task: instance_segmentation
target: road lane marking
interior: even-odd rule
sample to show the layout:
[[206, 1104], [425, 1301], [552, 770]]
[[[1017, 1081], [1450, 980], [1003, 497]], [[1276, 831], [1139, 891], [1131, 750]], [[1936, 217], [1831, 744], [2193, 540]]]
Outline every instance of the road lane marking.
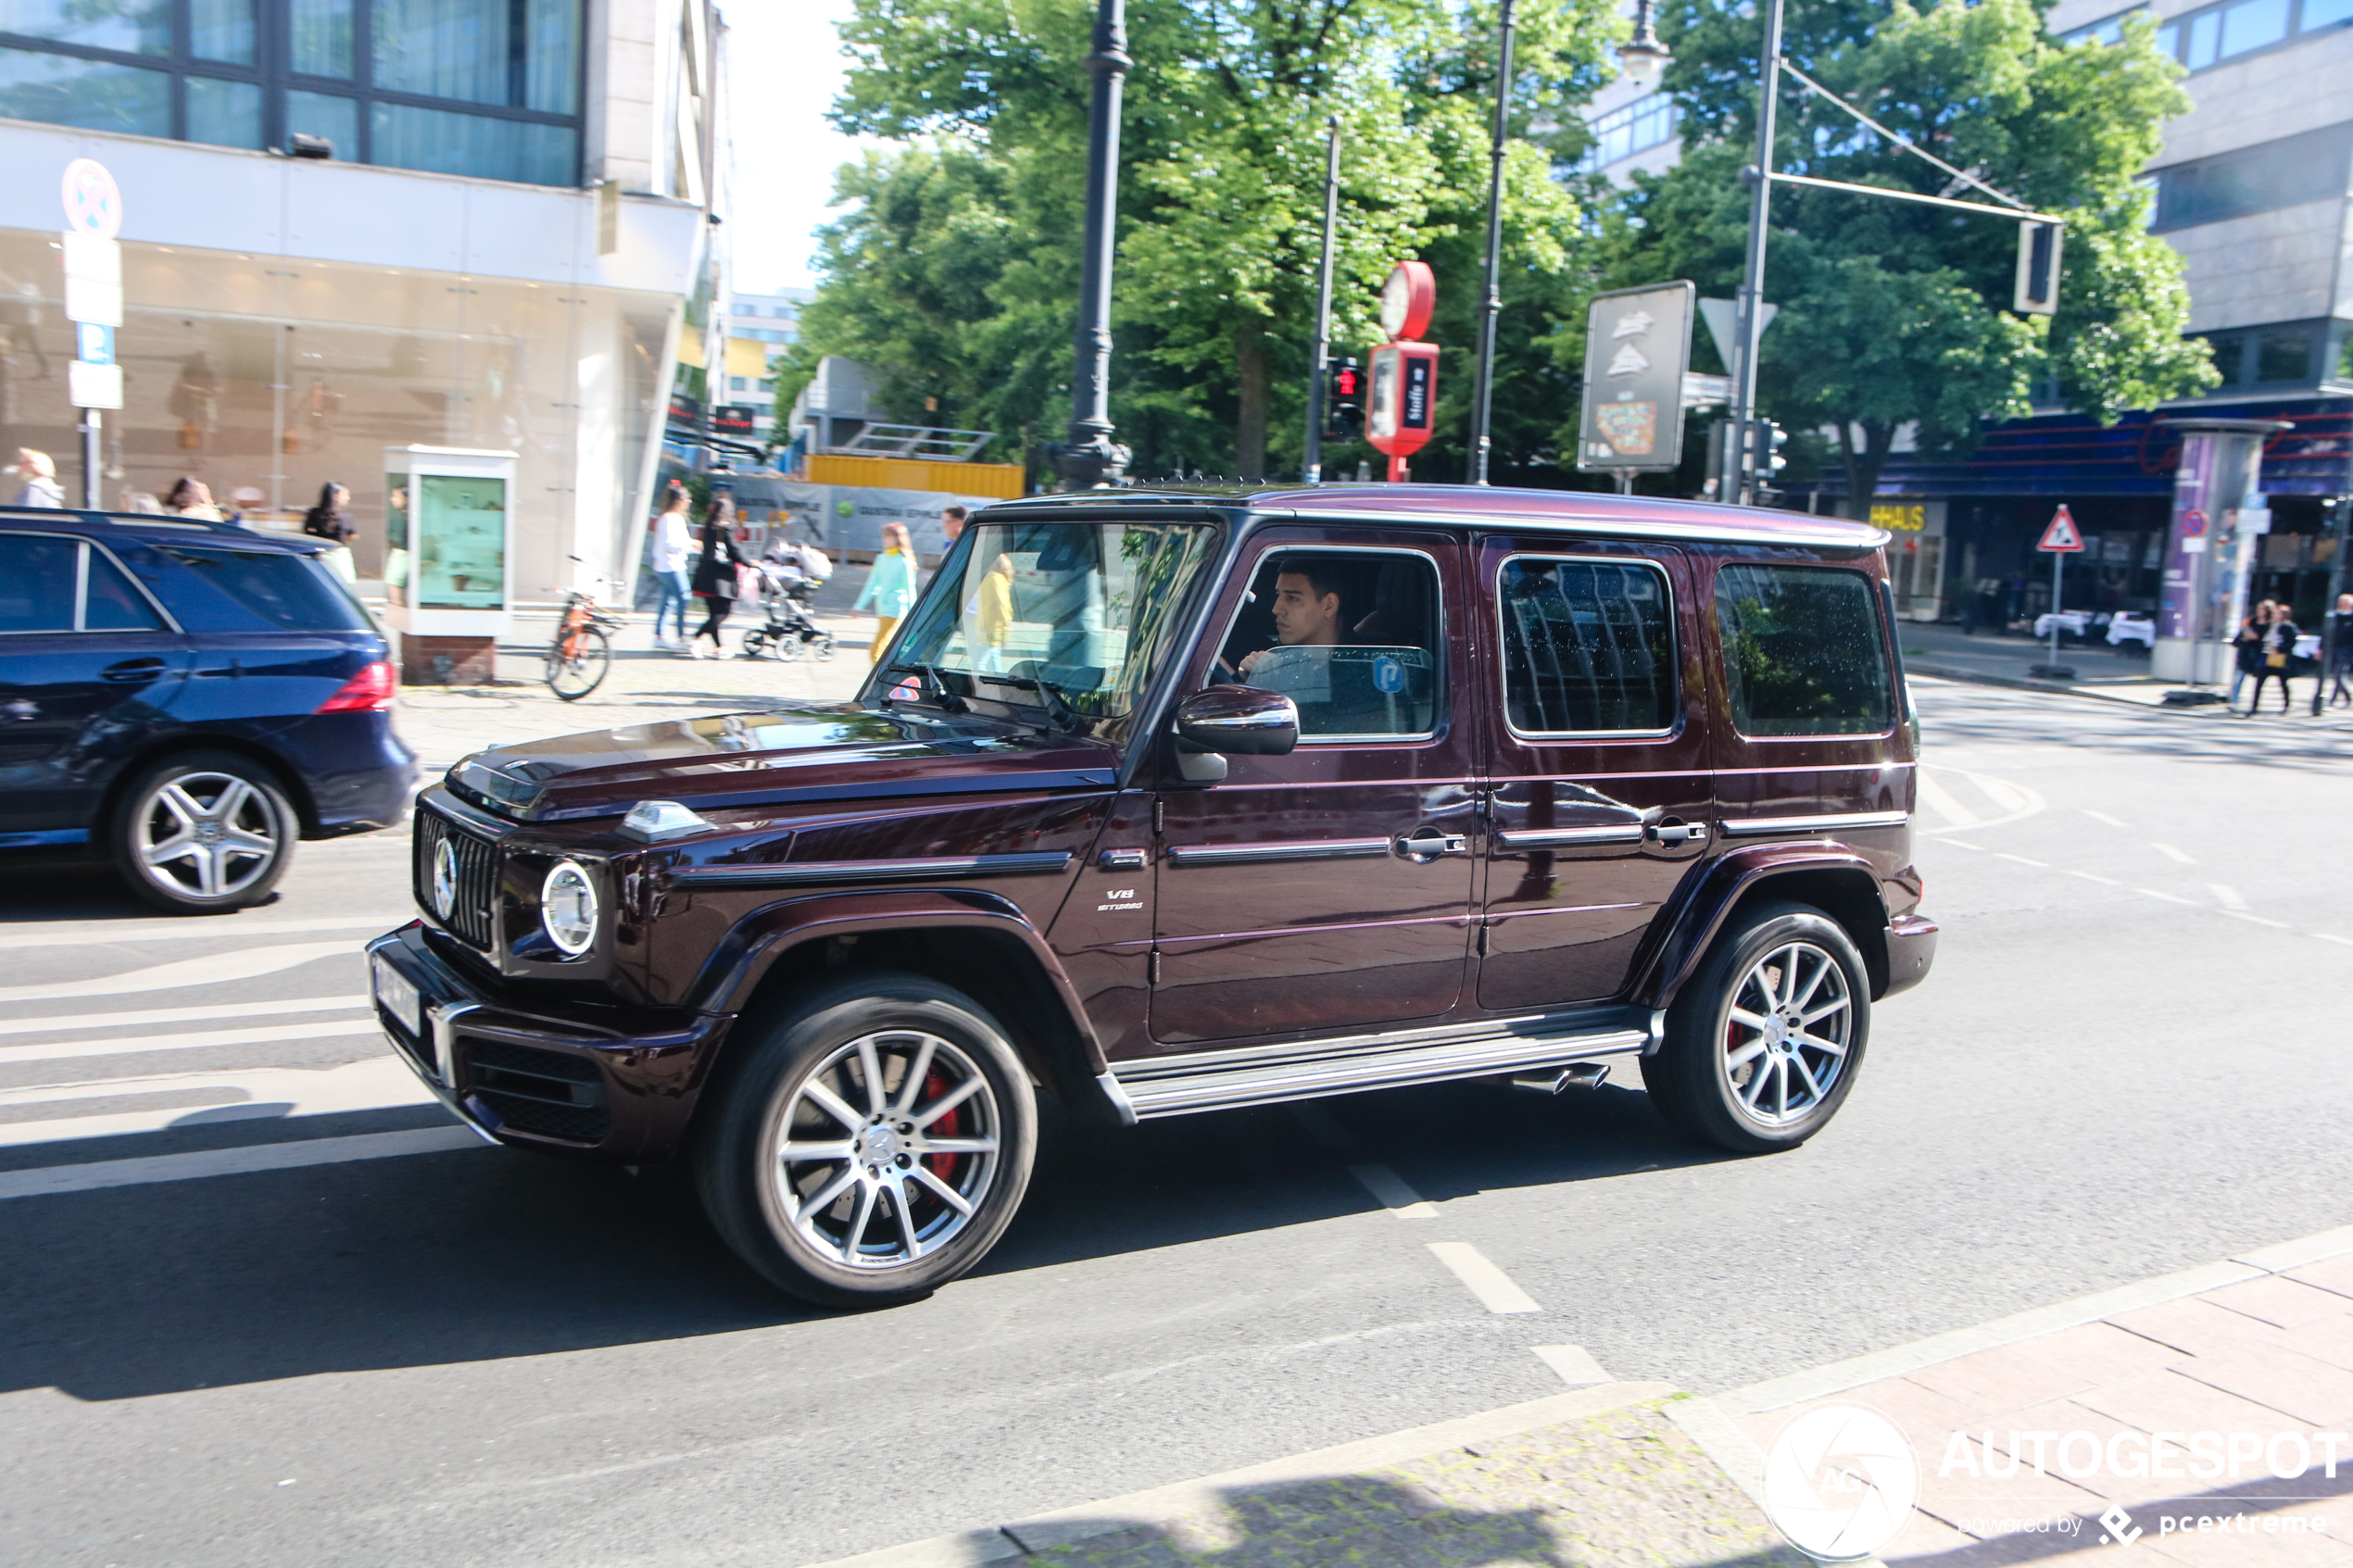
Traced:
[[2123, 885], [2120, 882], [2098, 874], [2082, 871], [2070, 869], [2068, 874], [2106, 885], [2114, 886]]
[[2103, 823], [2120, 829], [2127, 828], [2128, 824], [2111, 815], [2102, 811], [2091, 809], [2082, 809], [2082, 814]]
[[484, 1148], [484, 1139], [466, 1126], [447, 1126], [252, 1145], [230, 1148], [0, 1172], [0, 1200], [378, 1159]]
[[1568, 1385], [1575, 1387], [1604, 1384], [1614, 1381], [1611, 1376], [1582, 1346], [1531, 1346], [1532, 1352], [1541, 1359]]
[[2347, 946], [2353, 946], [2353, 938], [2330, 933], [2314, 932], [2309, 934], [2318, 939]]
[[49, 1060], [71, 1060], [156, 1052], [364, 1035], [381, 1035], [381, 1023], [371, 1019], [262, 1026], [254, 1029], [212, 1031], [97, 1041], [54, 1042], [19, 1046], [0, 1046], [0, 1069], [20, 1063]]
[[[1973, 820], [1967, 823], [1957, 823], [1950, 829], [1922, 829], [1931, 833], [2002, 826], [2046, 809], [2046, 802], [2036, 791], [1988, 774], [1943, 764], [1919, 768], [1917, 784], [1923, 798], [1935, 804], [1931, 792], [1939, 786], [1930, 779], [1931, 772], [1965, 781], [2001, 814], [1989, 818], [1979, 818], [1946, 786], [1943, 796]], [[1944, 807], [1936, 804], [1940, 815], [1944, 814]]]
[[1398, 1220], [1437, 1219], [1437, 1207], [1424, 1198], [1390, 1168], [1378, 1164], [1351, 1164], [1347, 1168], [1359, 1183]]
[[2208, 884], [2210, 890], [2225, 911], [2243, 911], [2249, 908], [2246, 899], [2232, 887], [2222, 884]]
[[1436, 1242], [1427, 1244], [1431, 1251], [1491, 1311], [1501, 1313], [1540, 1313], [1543, 1309], [1471, 1244], [1460, 1242]]
[[388, 931], [416, 917], [408, 910], [380, 914], [326, 919], [245, 921], [239, 917], [189, 917], [165, 922], [90, 922], [76, 931], [34, 933], [18, 935], [0, 935], [0, 949], [26, 949], [55, 947], [86, 947], [104, 945], [195, 939], [242, 939], [252, 935], [348, 930]]
[[1356, 1147], [1357, 1141], [1351, 1133], [1321, 1106], [1310, 1103], [1296, 1103], [1290, 1107], [1292, 1115], [1320, 1145], [1328, 1149], [1344, 1150]]
[[1982, 850], [1982, 847], [1955, 839], [1947, 838], [1941, 838], [1939, 842], [1949, 847], [1956, 847], [1973, 852], [1978, 852]]
[[168, 1091], [211, 1090], [243, 1095], [245, 1098], [208, 1107], [179, 1106], [0, 1124], [0, 1148], [154, 1132], [174, 1126], [395, 1109], [435, 1103], [434, 1096], [399, 1060], [384, 1055], [327, 1070], [268, 1069], [234, 1073], [159, 1075], [0, 1091], [0, 1108], [62, 1104]]
[[2134, 888], [2136, 893], [2162, 900], [2183, 905], [2194, 905], [2193, 900], [2162, 891], [2145, 888]]
[[0, 1002], [61, 999], [140, 993], [247, 980], [280, 972], [331, 956], [359, 957], [363, 949], [356, 940], [343, 940], [256, 947], [164, 964], [107, 976], [82, 980], [0, 987]]
[[2293, 929], [2288, 922], [2255, 914], [2243, 909], [2224, 909], [2218, 912], [2233, 918], [2279, 930]]
[[0, 1035], [92, 1029], [130, 1025], [161, 1024], [318, 1011], [337, 1011], [371, 1006], [371, 998], [364, 994], [111, 1012], [0, 1020]]
[[2181, 864], [2196, 864], [2195, 859], [2180, 849], [2169, 844], [2152, 841], [2150, 847]]
[[1965, 830], [1982, 825], [1982, 819], [1964, 805], [1923, 769], [1919, 771], [1916, 784], [1919, 802], [1945, 820], [1949, 830]]
[[2048, 863], [2036, 859], [2008, 852], [1995, 852], [1998, 858], [2032, 867], [2047, 869]]

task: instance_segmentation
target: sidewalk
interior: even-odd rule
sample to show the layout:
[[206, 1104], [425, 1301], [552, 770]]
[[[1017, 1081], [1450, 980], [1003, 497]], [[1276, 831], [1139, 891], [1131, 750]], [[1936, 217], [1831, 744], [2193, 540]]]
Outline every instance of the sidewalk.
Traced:
[[[1911, 675], [2011, 686], [2132, 703], [2189, 718], [2215, 720], [2233, 716], [2223, 704], [2170, 708], [2164, 696], [2183, 684], [2153, 677], [2147, 656], [2112, 647], [2095, 639], [2086, 643], [2062, 642], [2060, 660], [2077, 672], [2072, 682], [2063, 683], [2036, 678], [2030, 671], [2049, 659], [2049, 642], [1986, 633], [1965, 634], [1957, 626], [1904, 621], [1897, 627], [1906, 671]], [[2297, 724], [2353, 732], [2353, 708], [2326, 709], [2317, 719], [2309, 713], [2313, 677], [2298, 676], [2291, 687], [2294, 697], [2288, 719]], [[2277, 690], [2268, 694], [2264, 719], [2277, 721]]]
[[[838, 1560], [823, 1568], [963, 1568], [1024, 1560], [1049, 1568], [1472, 1568], [1505, 1563], [1710, 1565], [1804, 1564], [1767, 1519], [1764, 1499], [1789, 1497], [1790, 1465], [1766, 1458], [1793, 1419], [1828, 1404], [1866, 1406], [1896, 1424], [1918, 1465], [1918, 1501], [1906, 1528], [1878, 1554], [1888, 1568], [1958, 1568], [2045, 1561], [2340, 1568], [2353, 1557], [2353, 1226], [1701, 1399], [1655, 1383], [1620, 1382], [1093, 1504]], [[1812, 1474], [1851, 1461], [1833, 1449]]]

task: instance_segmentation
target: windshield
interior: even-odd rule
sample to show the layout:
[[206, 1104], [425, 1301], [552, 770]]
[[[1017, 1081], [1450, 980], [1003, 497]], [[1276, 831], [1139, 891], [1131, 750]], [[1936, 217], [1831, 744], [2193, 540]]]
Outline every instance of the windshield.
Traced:
[[[887, 658], [894, 671], [924, 667], [944, 677], [955, 696], [1059, 710], [1088, 720], [1123, 718], [1130, 711], [1175, 641], [1178, 608], [1210, 551], [1213, 531], [1203, 524], [1052, 522], [973, 524], [962, 552], [942, 568], [956, 577], [934, 584]], [[888, 681], [896, 692], [914, 695], [897, 680]]]

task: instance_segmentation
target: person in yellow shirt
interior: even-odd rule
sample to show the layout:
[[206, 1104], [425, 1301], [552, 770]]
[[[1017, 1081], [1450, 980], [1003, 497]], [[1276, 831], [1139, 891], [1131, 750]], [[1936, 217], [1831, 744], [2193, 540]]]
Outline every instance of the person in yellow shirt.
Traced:
[[1000, 554], [984, 575], [975, 596], [979, 646], [976, 650], [978, 668], [990, 672], [1000, 672], [1003, 668], [1003, 649], [1013, 619], [1012, 585], [1013, 580], [1011, 557]]

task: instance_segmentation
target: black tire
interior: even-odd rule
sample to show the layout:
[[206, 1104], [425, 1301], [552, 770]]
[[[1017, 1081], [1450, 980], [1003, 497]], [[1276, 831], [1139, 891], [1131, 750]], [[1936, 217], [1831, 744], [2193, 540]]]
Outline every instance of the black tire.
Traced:
[[564, 637], [560, 634], [547, 655], [546, 681], [552, 692], [564, 701], [577, 701], [596, 691], [609, 671], [610, 663], [610, 642], [603, 631], [592, 625], [585, 627], [571, 634], [574, 652], [568, 659], [562, 652]]
[[1844, 929], [1816, 908], [1782, 901], [1743, 912], [1738, 926], [1725, 931], [1669, 1010], [1665, 1043], [1642, 1073], [1655, 1104], [1672, 1126], [1700, 1141], [1740, 1153], [1773, 1152], [1799, 1146], [1831, 1121], [1851, 1090], [1867, 1051], [1869, 1022], [1869, 982], [1864, 962]]
[[[785, 1291], [823, 1307], [870, 1308], [917, 1300], [974, 1268], [1000, 1237], [1020, 1205], [1034, 1163], [1038, 1116], [1028, 1075], [1001, 1030], [971, 997], [915, 975], [880, 973], [854, 976], [801, 997], [774, 1020], [744, 1022], [698, 1115], [693, 1155], [698, 1191], [715, 1229], [744, 1261]], [[871, 1047], [884, 1093], [880, 1119], [865, 1094], [864, 1047]], [[971, 1210], [962, 1215], [937, 1194], [953, 1190]], [[817, 1104], [821, 1091], [854, 1121]], [[795, 1160], [783, 1152], [791, 1146], [817, 1152]], [[924, 1123], [924, 1110], [945, 1099], [950, 1105]], [[920, 1064], [924, 1071], [910, 1101], [908, 1079]]]
[[151, 763], [129, 781], [107, 826], [107, 847], [120, 874], [144, 899], [170, 913], [194, 915], [229, 912], [266, 901], [291, 862], [300, 823], [278, 780], [267, 768], [235, 752], [199, 750], [177, 754]]

